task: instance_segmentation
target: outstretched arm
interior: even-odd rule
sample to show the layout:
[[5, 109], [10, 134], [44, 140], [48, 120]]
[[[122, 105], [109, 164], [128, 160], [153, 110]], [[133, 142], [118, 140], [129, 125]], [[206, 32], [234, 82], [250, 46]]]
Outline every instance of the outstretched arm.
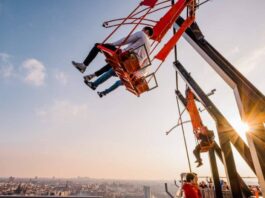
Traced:
[[137, 32], [136, 32], [128, 37], [127, 41], [125, 36], [124, 38], [123, 38], [115, 42], [111, 43], [112, 45], [117, 46], [121, 46], [136, 42], [138, 39], [142, 37], [142, 34], [145, 34], [141, 31]]

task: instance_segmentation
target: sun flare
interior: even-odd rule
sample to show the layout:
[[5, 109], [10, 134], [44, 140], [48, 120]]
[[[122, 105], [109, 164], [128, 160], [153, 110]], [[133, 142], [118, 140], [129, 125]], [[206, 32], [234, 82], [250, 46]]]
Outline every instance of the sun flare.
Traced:
[[249, 130], [250, 129], [248, 124], [244, 122], [240, 121], [233, 124], [233, 125], [236, 131], [241, 135], [245, 135]]

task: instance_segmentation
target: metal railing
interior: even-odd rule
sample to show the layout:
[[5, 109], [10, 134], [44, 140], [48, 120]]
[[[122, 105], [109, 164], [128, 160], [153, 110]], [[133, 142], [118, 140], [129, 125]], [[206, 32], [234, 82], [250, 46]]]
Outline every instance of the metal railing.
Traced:
[[[215, 198], [215, 193], [214, 189], [204, 188], [206, 189], [199, 189], [201, 190], [202, 198]], [[224, 198], [232, 198], [232, 195], [230, 191], [226, 190], [227, 191], [222, 191], [223, 197]]]

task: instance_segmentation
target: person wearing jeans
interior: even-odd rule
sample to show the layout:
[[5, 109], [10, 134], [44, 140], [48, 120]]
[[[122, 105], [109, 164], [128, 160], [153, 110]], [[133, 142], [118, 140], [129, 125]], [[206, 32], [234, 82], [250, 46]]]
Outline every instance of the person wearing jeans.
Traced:
[[[99, 85], [103, 83], [107, 80], [113, 76], [117, 76], [112, 68], [110, 69], [99, 77], [98, 79], [93, 82], [90, 82], [85, 80], [85, 83], [93, 90], [95, 90]], [[121, 80], [117, 80], [113, 85], [101, 92], [97, 92], [100, 97], [104, 97], [102, 96], [106, 95], [111, 92], [118, 88], [118, 87], [123, 85], [122, 81]]]
[[203, 165], [200, 153], [201, 151], [201, 146], [208, 146], [212, 143], [214, 138], [214, 134], [213, 131], [209, 130], [207, 130], [207, 135], [200, 133], [197, 135], [198, 141], [199, 139], [199, 144], [197, 144], [197, 145], [193, 151], [193, 153], [196, 159], [195, 163], [198, 163], [197, 167], [201, 167], [199, 166]]
[[[127, 47], [121, 51], [135, 50], [134, 51], [137, 55], [138, 60], [140, 65], [146, 65], [143, 63], [147, 62], [147, 57], [150, 52], [151, 45], [150, 44], [150, 40], [149, 40], [153, 34], [153, 28], [151, 27], [146, 26], [140, 31], [134, 33], [127, 38], [128, 37], [125, 37], [115, 42], [106, 44], [101, 44], [105, 47], [114, 51], [118, 49], [122, 46], [127, 45]], [[97, 86], [102, 83], [112, 76], [115, 76], [115, 72], [112, 69], [111, 65], [107, 64], [106, 65], [97, 71], [89, 75], [84, 76], [84, 81], [88, 86], [94, 90], [95, 90]], [[98, 54], [100, 51], [97, 47], [98, 43], [96, 43], [87, 56], [83, 62], [84, 63], [80, 63], [73, 61], [72, 62], [73, 66], [77, 69], [82, 73], [84, 73], [86, 69]], [[102, 92], [98, 93], [100, 97], [101, 97], [114, 90], [118, 87], [122, 85], [122, 81], [118, 82], [118, 80], [114, 85]], [[95, 77], [99, 77], [101, 80], [93, 82], [93, 83], [88, 81]], [[95, 86], [94, 86], [96, 82], [100, 82], [99, 84]], [[145, 45], [145, 48], [139, 46], [142, 46]], [[103, 76], [101, 79], [101, 75], [103, 75]], [[100, 81], [102, 80], [103, 78], [103, 82]]]

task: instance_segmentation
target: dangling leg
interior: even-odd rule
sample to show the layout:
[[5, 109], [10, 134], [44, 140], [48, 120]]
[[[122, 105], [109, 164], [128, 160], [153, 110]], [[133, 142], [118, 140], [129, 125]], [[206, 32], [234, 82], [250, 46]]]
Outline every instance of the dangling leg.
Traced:
[[84, 82], [92, 89], [95, 90], [97, 87], [98, 86], [103, 83], [111, 77], [116, 75], [113, 69], [112, 68], [110, 69], [106, 72], [101, 75], [97, 80], [93, 82], [89, 82], [85, 80]]
[[77, 63], [79, 62], [72, 61], [72, 64], [82, 73], [84, 73], [87, 67], [94, 59], [97, 55], [100, 50], [97, 47], [98, 43], [96, 43], [87, 56], [83, 63]]
[[195, 163], [196, 161], [198, 163], [197, 167], [198, 167], [202, 165], [202, 160], [200, 154], [200, 149], [201, 151], [200, 146], [200, 144], [198, 144], [193, 151], [194, 155], [196, 159]]
[[105, 66], [101, 68], [97, 71], [91, 74], [84, 76], [84, 80], [87, 81], [89, 81], [95, 77], [101, 76], [102, 74], [106, 72], [110, 69], [113, 68], [108, 64], [106, 65]]
[[100, 50], [97, 48], [98, 43], [96, 43], [92, 49], [91, 49], [86, 58], [83, 62], [84, 65], [87, 66], [92, 62], [97, 55]]
[[[83, 62], [84, 63], [80, 63], [73, 61], [72, 60], [72, 64], [82, 73], [84, 73], [87, 67], [95, 58], [100, 51], [97, 47], [98, 44], [99, 46], [99, 43], [96, 43], [92, 49], [90, 51], [86, 58]], [[116, 48], [117, 47], [107, 44], [102, 44], [106, 47], [110, 49], [115, 50]]]
[[[87, 56], [83, 63], [84, 63], [84, 65], [88, 66], [94, 59], [100, 51], [97, 47], [98, 44], [99, 46], [99, 43], [96, 43]], [[106, 44], [104, 44], [102, 45], [112, 50], [116, 50], [116, 47], [112, 45]]]
[[99, 96], [100, 97], [104, 97], [102, 96], [106, 95], [111, 92], [118, 88], [118, 87], [123, 85], [123, 84], [121, 80], [119, 80], [115, 82], [112, 86], [101, 92], [97, 92]]
[[95, 76], [99, 77], [100, 76], [104, 73], [111, 69], [112, 69], [111, 65], [108, 64], [106, 65], [94, 73], [95, 75]]

